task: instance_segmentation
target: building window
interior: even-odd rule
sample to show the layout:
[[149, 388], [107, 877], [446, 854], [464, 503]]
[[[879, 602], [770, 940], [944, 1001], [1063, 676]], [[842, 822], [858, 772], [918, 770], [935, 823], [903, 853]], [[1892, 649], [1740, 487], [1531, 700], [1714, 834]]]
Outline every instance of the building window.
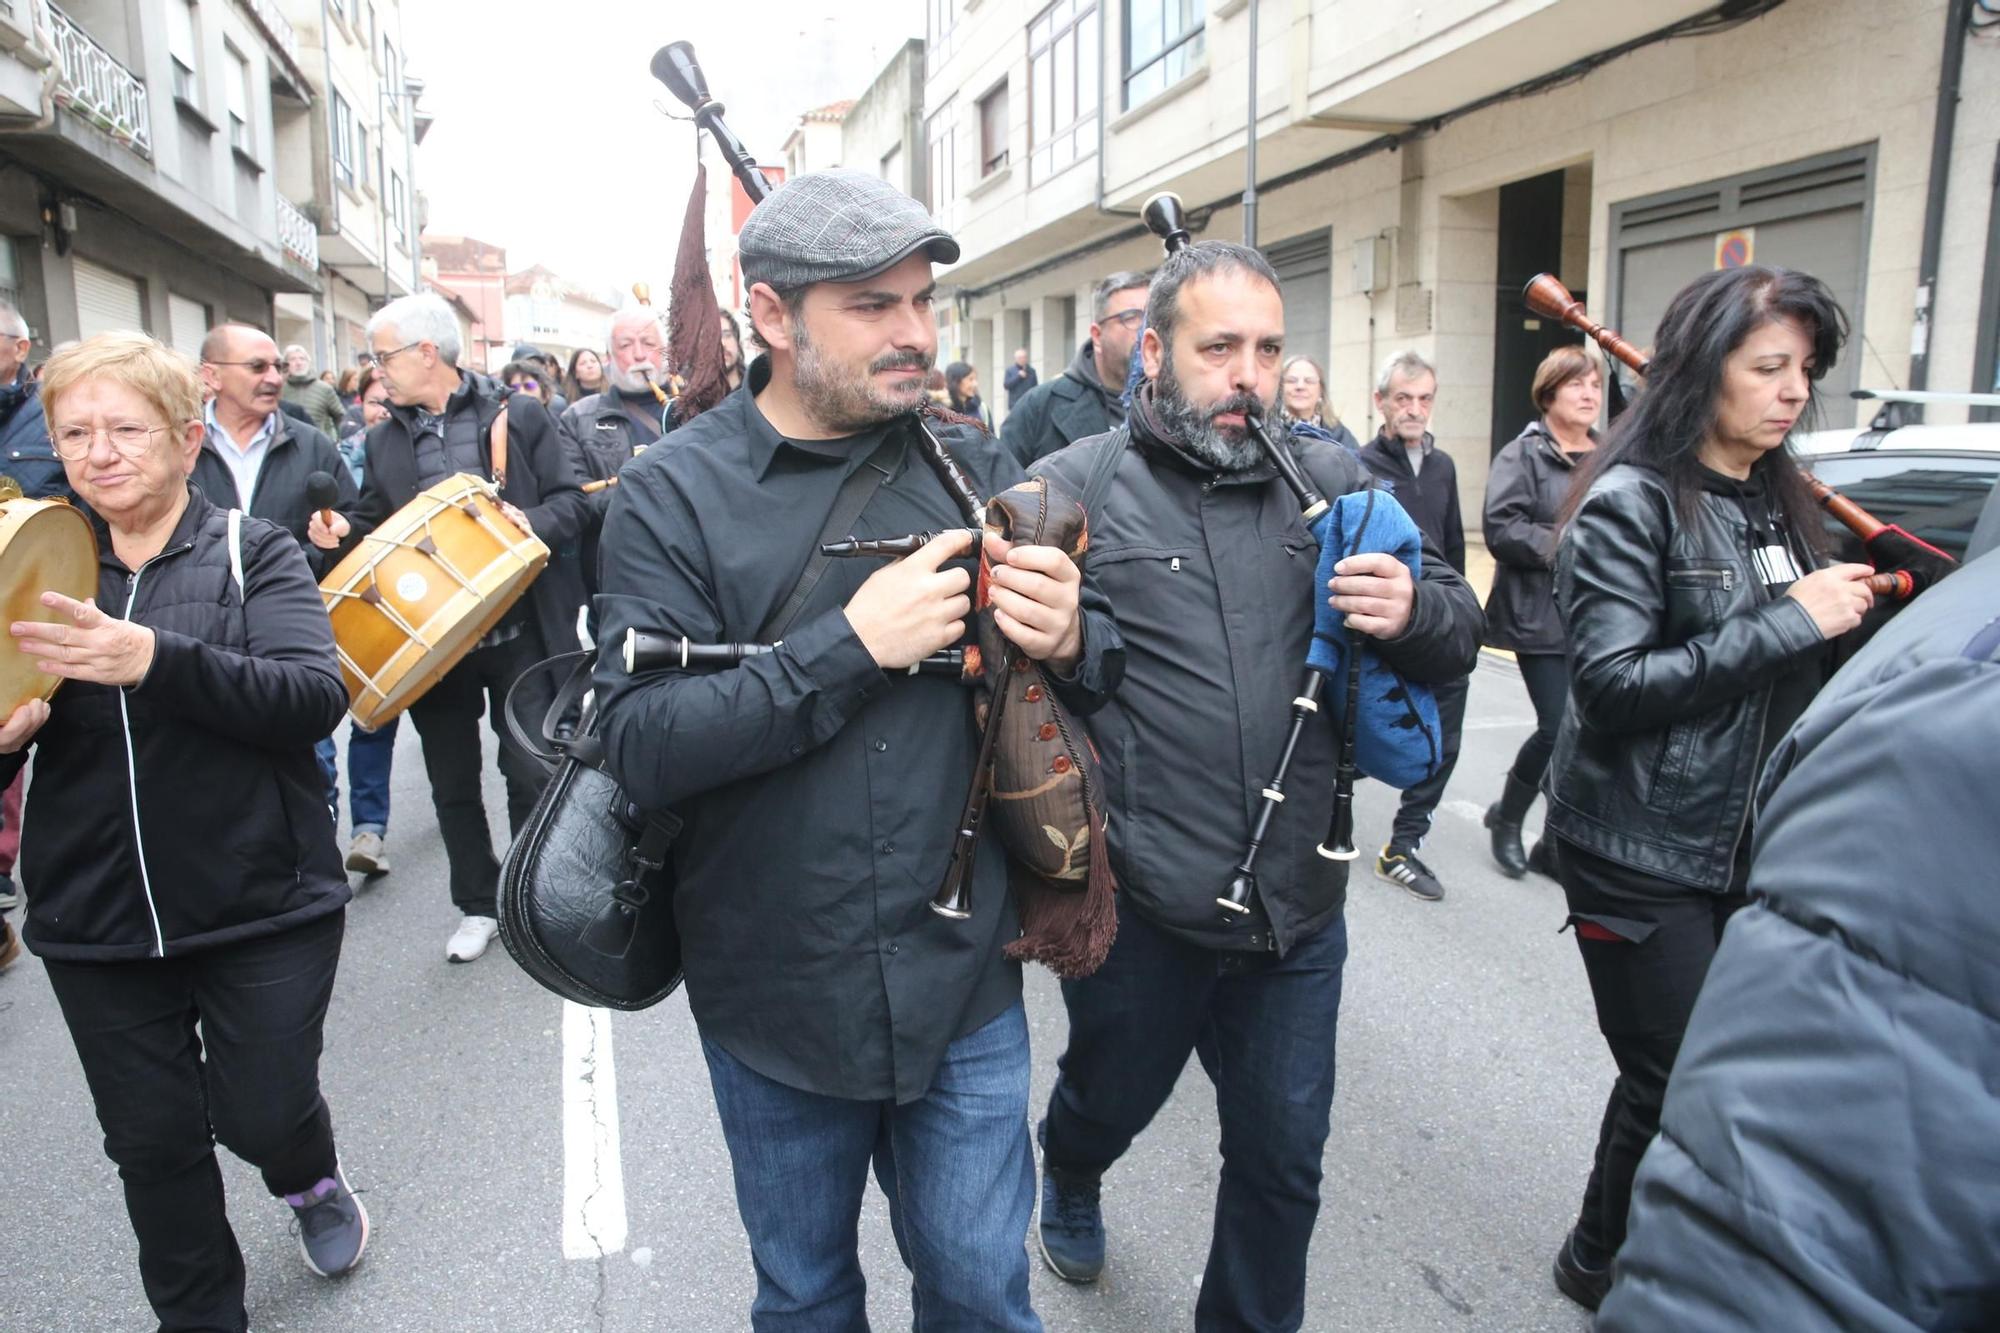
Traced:
[[390, 112], [400, 123], [402, 119], [402, 105], [401, 96], [403, 92], [397, 55], [392, 45], [385, 39], [382, 44], [383, 76]]
[[364, 29], [371, 57], [378, 51], [378, 28], [376, 7], [371, 3], [365, 3], [365, 22], [361, 25]]
[[356, 149], [355, 166], [356, 182], [358, 186], [365, 188], [369, 186], [372, 179], [379, 179], [379, 175], [371, 176], [370, 140], [368, 130], [365, 124], [357, 119], [355, 130], [355, 145]]
[[925, 0], [927, 29], [927, 48], [942, 53], [948, 50], [952, 33], [955, 27], [960, 0]]
[[956, 196], [955, 165], [955, 107], [952, 100], [947, 100], [944, 106], [926, 120], [926, 138], [928, 149], [927, 205], [934, 217], [942, 217], [945, 208]]
[[331, 95], [330, 125], [332, 158], [334, 173], [340, 182], [350, 187], [356, 184], [356, 126], [351, 109], [341, 93], [336, 90]]
[[327, 0], [327, 6], [334, 17], [345, 23], [349, 17], [351, 0]]
[[408, 227], [408, 213], [404, 185], [400, 175], [393, 168], [387, 172], [389, 194], [388, 199], [391, 226], [394, 235], [406, 250], [409, 238]]
[[1029, 29], [1031, 110], [1030, 123], [1031, 180], [1039, 181], [1060, 171], [1094, 151], [1097, 119], [1100, 110], [1096, 6], [1088, 0], [1057, 0], [1031, 22]]
[[228, 70], [227, 103], [230, 143], [233, 148], [249, 155], [253, 149], [250, 130], [250, 103], [251, 73], [248, 59], [232, 47], [226, 46]]
[[192, 104], [199, 105], [196, 73], [198, 44], [194, 0], [169, 0], [167, 7], [169, 50], [172, 67], [172, 84], [175, 97]]
[[1125, 0], [1125, 107], [1136, 106], [1182, 78], [1198, 66], [1205, 52], [1204, 29], [1197, 0]]
[[989, 175], [1007, 165], [1009, 159], [1008, 142], [1008, 83], [1004, 80], [978, 101], [980, 133], [981, 177]]
[[900, 189], [904, 188], [902, 177], [902, 144], [897, 144], [880, 158], [879, 173], [881, 178]]

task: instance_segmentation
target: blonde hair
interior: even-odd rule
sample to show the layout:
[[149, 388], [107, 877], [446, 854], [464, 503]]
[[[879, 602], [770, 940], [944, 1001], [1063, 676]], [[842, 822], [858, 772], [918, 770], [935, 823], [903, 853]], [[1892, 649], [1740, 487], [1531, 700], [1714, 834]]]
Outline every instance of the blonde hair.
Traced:
[[195, 368], [184, 355], [141, 332], [119, 331], [99, 334], [55, 351], [44, 366], [40, 391], [46, 417], [53, 425], [62, 398], [70, 391], [88, 380], [105, 379], [131, 389], [153, 406], [171, 429], [202, 417], [202, 392]]

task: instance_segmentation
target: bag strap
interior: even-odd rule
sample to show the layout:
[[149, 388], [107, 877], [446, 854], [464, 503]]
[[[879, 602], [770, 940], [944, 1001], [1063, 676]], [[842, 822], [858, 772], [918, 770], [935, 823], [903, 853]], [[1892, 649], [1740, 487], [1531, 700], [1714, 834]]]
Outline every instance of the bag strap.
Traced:
[[756, 636], [757, 642], [776, 643], [789, 629], [832, 560], [821, 549], [822, 545], [848, 537], [851, 527], [893, 468], [892, 458], [907, 442], [899, 432], [889, 431], [867, 460], [844, 479], [814, 545], [811, 555], [789, 597], [772, 614]]
[[247, 604], [246, 600], [242, 540], [242, 509], [232, 508], [228, 513], [228, 533], [230, 561], [232, 576], [239, 595], [239, 603]]

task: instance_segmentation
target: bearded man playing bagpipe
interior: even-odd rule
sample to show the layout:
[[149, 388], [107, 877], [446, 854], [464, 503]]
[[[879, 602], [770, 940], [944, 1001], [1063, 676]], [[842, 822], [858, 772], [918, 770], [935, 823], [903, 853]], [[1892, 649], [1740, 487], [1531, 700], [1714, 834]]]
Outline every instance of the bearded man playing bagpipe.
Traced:
[[[1287, 719], [1319, 603], [1327, 598], [1392, 681], [1449, 681], [1475, 664], [1483, 617], [1473, 592], [1434, 549], [1405, 527], [1406, 561], [1384, 551], [1346, 555], [1321, 586], [1316, 535], [1302, 523], [1300, 503], [1251, 432], [1275, 414], [1286, 323], [1277, 275], [1257, 251], [1210, 240], [1171, 253], [1152, 281], [1141, 348], [1145, 374], [1125, 427], [1054, 454], [1034, 469], [1083, 499], [1090, 516], [1090, 569], [1116, 611], [1126, 659], [1120, 692], [1087, 722], [1104, 762], [1112, 862], [1119, 884], [1117, 937], [1094, 975], [1064, 983], [1070, 1038], [1043, 1125], [1042, 1251], [1053, 1270], [1073, 1282], [1094, 1280], [1105, 1259], [1098, 1182], [1167, 1099], [1191, 1051], [1198, 1050], [1216, 1087], [1223, 1160], [1210, 1253], [1197, 1307], [1197, 1329], [1298, 1330], [1335, 1075], [1335, 1028], [1347, 942], [1343, 914], [1348, 865], [1316, 851], [1334, 798], [1338, 738], [1323, 714], [1301, 725], [1281, 804], [1273, 798], [1258, 871], [1244, 902], [1218, 910], [1255, 825], [1260, 787], [1287, 744]], [[1336, 500], [1369, 484], [1352, 453], [1323, 438], [1281, 440], [1316, 491]], [[1372, 522], [1409, 519], [1379, 495]]]
[[[1002, 953], [1022, 937], [1000, 847], [974, 857], [967, 902], [942, 915], [931, 903], [962, 823], [953, 816], [976, 768], [970, 695], [957, 680], [905, 673], [960, 641], [973, 612], [968, 519], [942, 479], [947, 457], [963, 470], [960, 489], [992, 496], [1022, 479], [1019, 465], [978, 427], [922, 414], [937, 344], [931, 263], [956, 261], [960, 248], [914, 201], [873, 176], [838, 170], [796, 176], [754, 207], [738, 243], [758, 356], [740, 388], [623, 468], [604, 526], [596, 687], [607, 766], [636, 804], [686, 821], [671, 852], [689, 1006], [699, 1028], [758, 1278], [751, 1323], [758, 1329], [866, 1327], [855, 1228], [871, 1163], [888, 1202], [922, 1326], [1040, 1330], [1029, 1304], [1025, 1239], [1033, 1209], [1034, 1167], [1027, 1129], [1029, 1054], [1019, 963]], [[1014, 650], [1033, 660], [1072, 710], [1087, 713], [1117, 684], [1117, 629], [1065, 550], [987, 540], [979, 594]], [[693, 643], [778, 644], [710, 675], [620, 660], [627, 630]], [[893, 564], [814, 560], [816, 547], [940, 532]]]

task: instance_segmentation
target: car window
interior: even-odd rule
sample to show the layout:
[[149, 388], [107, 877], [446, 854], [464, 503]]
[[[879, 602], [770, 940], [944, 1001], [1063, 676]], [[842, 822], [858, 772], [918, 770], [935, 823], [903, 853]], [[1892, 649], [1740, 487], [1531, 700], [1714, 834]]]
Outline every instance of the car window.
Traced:
[[[1815, 475], [1885, 523], [1897, 524], [1962, 561], [1971, 536], [1993, 494], [2000, 458], [1925, 458], [1879, 454], [1834, 456], [1812, 460]], [[1830, 516], [1826, 520], [1839, 559], [1864, 560], [1860, 540]]]

